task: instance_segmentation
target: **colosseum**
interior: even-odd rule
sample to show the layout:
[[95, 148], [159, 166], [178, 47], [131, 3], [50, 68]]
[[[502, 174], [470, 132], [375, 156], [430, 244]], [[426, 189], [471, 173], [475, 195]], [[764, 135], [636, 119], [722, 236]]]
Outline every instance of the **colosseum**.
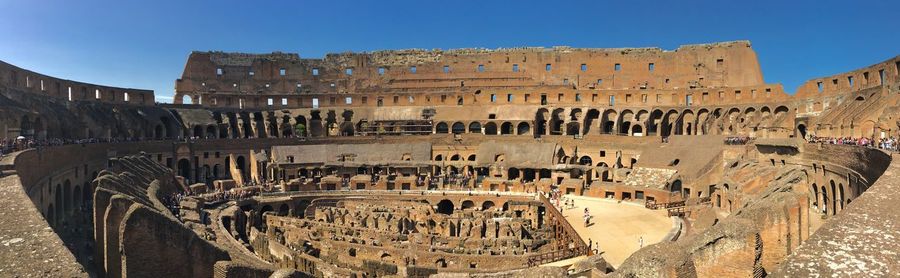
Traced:
[[2, 277], [772, 277], [886, 277], [900, 274], [900, 211], [900, 165], [892, 162], [900, 141], [900, 56], [839, 74], [809, 80], [793, 92], [764, 81], [757, 57], [748, 40], [681, 46], [671, 51], [658, 48], [527, 48], [428, 50], [416, 49], [327, 54], [324, 58], [303, 58], [293, 53], [248, 54], [213, 51], [189, 53], [182, 75], [174, 83], [174, 104], [156, 103], [154, 91], [92, 84], [51, 77], [0, 61], [0, 132], [3, 138], [0, 273]]

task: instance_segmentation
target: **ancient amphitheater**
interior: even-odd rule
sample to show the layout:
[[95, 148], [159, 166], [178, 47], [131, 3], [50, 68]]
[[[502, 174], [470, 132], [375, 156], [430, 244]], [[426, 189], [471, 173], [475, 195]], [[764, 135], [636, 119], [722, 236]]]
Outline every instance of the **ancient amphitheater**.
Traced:
[[[0, 277], [608, 277], [824, 277], [897, 276], [900, 267], [900, 163], [893, 163], [900, 133], [900, 56], [839, 74], [813, 79], [788, 94], [781, 85], [764, 83], [757, 56], [747, 41], [682, 46], [672, 51], [655, 48], [586, 49], [565, 47], [496, 49], [406, 50], [330, 54], [319, 60], [288, 53], [254, 54], [214, 52], [191, 52], [180, 79], [175, 81], [175, 104], [155, 104], [153, 91], [97, 85], [52, 77], [0, 62], [0, 138], [4, 138], [0, 183]], [[590, 209], [590, 225], [583, 224], [584, 209]]]

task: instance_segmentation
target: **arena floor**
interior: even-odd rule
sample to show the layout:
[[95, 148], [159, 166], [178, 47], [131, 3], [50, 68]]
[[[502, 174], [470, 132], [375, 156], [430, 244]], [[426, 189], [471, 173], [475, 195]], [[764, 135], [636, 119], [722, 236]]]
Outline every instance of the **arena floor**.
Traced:
[[[566, 195], [566, 197], [575, 201], [575, 208], [566, 207], [563, 211], [564, 215], [578, 233], [587, 243], [589, 239], [594, 243], [594, 249], [599, 241], [601, 254], [611, 266], [618, 267], [626, 258], [639, 249], [639, 238], [643, 236], [644, 247], [658, 242], [672, 229], [672, 220], [666, 216], [666, 210], [649, 210], [638, 204], [630, 203], [618, 203], [613, 200], [580, 196]], [[589, 227], [585, 227], [583, 223], [583, 212], [586, 205], [589, 209], [589, 213], [593, 216]]]

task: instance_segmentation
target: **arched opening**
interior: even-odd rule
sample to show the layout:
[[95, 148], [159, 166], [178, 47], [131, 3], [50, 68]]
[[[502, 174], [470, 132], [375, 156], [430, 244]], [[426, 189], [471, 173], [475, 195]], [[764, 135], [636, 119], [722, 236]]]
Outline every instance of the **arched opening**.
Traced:
[[204, 137], [203, 136], [203, 129], [202, 127], [198, 125], [193, 128], [193, 131], [192, 136], [200, 138]]
[[514, 134], [513, 133], [513, 127], [512, 123], [508, 122], [505, 122], [501, 124], [501, 134], [506, 135]]
[[525, 122], [522, 122], [517, 125], [517, 135], [526, 135], [530, 133], [530, 126], [529, 124]]
[[236, 167], [239, 171], [240, 174], [245, 178], [247, 177], [246, 166], [246, 162], [244, 157], [243, 156], [239, 156], [235, 159], [236, 161]]
[[289, 212], [289, 206], [286, 204], [282, 204], [279, 208], [278, 215], [281, 216], [288, 216]]
[[443, 200], [442, 200], [437, 204], [437, 208], [436, 212], [447, 215], [452, 215], [454, 208], [452, 201], [445, 199]]
[[46, 221], [51, 225], [55, 225], [55, 209], [53, 204], [50, 204], [47, 210], [47, 212], [45, 216]]
[[209, 125], [206, 130], [206, 138], [213, 139], [219, 137], [217, 136], [216, 127], [213, 125]]
[[838, 184], [839, 199], [838, 202], [841, 210], [845, 209], [844, 208], [844, 204], [846, 199], [845, 196], [843, 184]]
[[643, 130], [641, 126], [639, 125], [635, 125], [632, 129], [632, 136], [642, 136], [643, 134]]
[[158, 124], [158, 125], [155, 126], [154, 131], [154, 138], [158, 140], [164, 139], [165, 137], [163, 126]]
[[819, 194], [817, 185], [814, 182], [811, 186], [811, 191], [810, 191], [812, 194], [811, 199], [812, 201], [811, 206], [816, 209], [818, 209], [819, 205]]
[[464, 210], [470, 209], [474, 207], [474, 202], [470, 200], [464, 200], [461, 205], [461, 209]]
[[582, 156], [579, 160], [579, 164], [582, 165], [586, 165], [588, 166], [593, 165], [591, 157], [587, 156]]
[[441, 268], [446, 268], [447, 266], [447, 265], [446, 261], [442, 258], [440, 259], [438, 259], [435, 263], [436, 267]]
[[191, 97], [187, 95], [183, 95], [181, 99], [182, 99], [181, 103], [184, 104], [193, 104], [192, 98]]
[[492, 209], [495, 205], [496, 204], [492, 201], [485, 201], [482, 205], [482, 210], [487, 210]]
[[482, 133], [481, 126], [480, 122], [474, 122], [470, 123], [468, 128], [469, 132], [470, 133], [474, 133], [478, 134]]
[[436, 125], [435, 132], [440, 134], [444, 134], [449, 133], [449, 129], [447, 123], [441, 122]]
[[[73, 203], [72, 193], [72, 189], [70, 180], [65, 180], [63, 184], [63, 189], [64, 199], [62, 204], [64, 204], [64, 211], [69, 214], [72, 210]], [[64, 215], [59, 215], [62, 216]]]
[[675, 192], [675, 193], [683, 191], [682, 190], [682, 184], [681, 180], [676, 180], [671, 184], [670, 188], [670, 192]]
[[[64, 203], [63, 198], [62, 186], [61, 184], [57, 184], [55, 190], [53, 191], [55, 199], [55, 202], [54, 202], [56, 210], [55, 211], [55, 216], [58, 217], [62, 218], [63, 214]], [[53, 217], [53, 223], [58, 223], [57, 219]]]
[[177, 164], [178, 170], [179, 175], [189, 180], [191, 179], [190, 172], [190, 163], [188, 159], [180, 159]]
[[461, 134], [465, 133], [466, 129], [464, 124], [460, 122], [457, 122], [452, 125], [452, 133], [457, 134]]
[[566, 125], [566, 135], [576, 135], [580, 133], [580, 127], [579, 123], [575, 122], [571, 122]]
[[832, 180], [831, 182], [830, 180], [831, 189], [831, 193], [832, 195], [830, 201], [831, 199], [831, 207], [832, 214], [836, 214], [838, 209], [837, 190], [835, 182]]
[[800, 124], [797, 126], [797, 130], [799, 134], [801, 139], [806, 139], [807, 132], [805, 124]]
[[515, 180], [519, 179], [520, 176], [519, 169], [515, 168], [509, 168], [508, 171], [508, 180]]
[[487, 135], [497, 135], [497, 126], [496, 124], [492, 122], [488, 122], [488, 123], [484, 125], [484, 133]]

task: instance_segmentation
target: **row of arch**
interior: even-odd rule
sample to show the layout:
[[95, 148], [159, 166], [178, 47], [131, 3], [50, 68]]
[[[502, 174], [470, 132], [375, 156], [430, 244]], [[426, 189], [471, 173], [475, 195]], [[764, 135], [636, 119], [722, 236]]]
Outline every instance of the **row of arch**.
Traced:
[[790, 111], [787, 106], [777, 106], [773, 109], [768, 106], [755, 107], [749, 106], [742, 108], [737, 107], [725, 108], [707, 108], [691, 109], [687, 108], [671, 109], [607, 109], [602, 111], [598, 109], [566, 108], [557, 108], [553, 109], [543, 108], [539, 109], [535, 116], [535, 135], [572, 135], [603, 134], [617, 134], [637, 136], [646, 135], [657, 135], [661, 136], [678, 135], [733, 134], [746, 133], [761, 128], [780, 127]]
[[[55, 186], [51, 184], [48, 189], [51, 199], [46, 201], [46, 205], [43, 210], [44, 217], [49, 224], [54, 227], [58, 227], [64, 223], [84, 205], [91, 202], [94, 189], [92, 183], [87, 181], [82, 184], [73, 183], [68, 178], [61, 183], [57, 183]], [[42, 193], [41, 198], [42, 203], [44, 202]]]
[[507, 121], [498, 123], [494, 122], [483, 122], [474, 121], [467, 124], [460, 122], [446, 123], [448, 122], [438, 122], [435, 126], [435, 133], [444, 134], [448, 133], [459, 134], [470, 133], [490, 135], [531, 135], [531, 124], [523, 121], [519, 122], [511, 122]]

